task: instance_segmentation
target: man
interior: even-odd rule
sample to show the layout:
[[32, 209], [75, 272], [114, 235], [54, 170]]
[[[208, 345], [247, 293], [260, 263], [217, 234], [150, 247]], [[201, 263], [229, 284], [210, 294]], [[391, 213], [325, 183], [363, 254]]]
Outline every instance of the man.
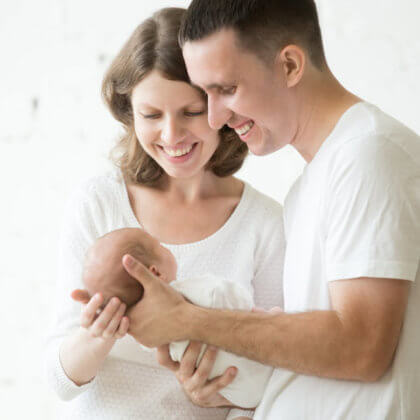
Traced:
[[314, 0], [192, 0], [179, 37], [191, 81], [208, 93], [208, 121], [214, 129], [227, 125], [233, 128], [255, 155], [266, 155], [290, 143], [308, 163], [303, 174], [292, 188], [285, 202], [285, 226], [287, 245], [284, 273], [285, 313], [250, 313], [211, 310], [193, 307], [127, 255], [124, 259], [125, 268], [145, 286], [145, 298], [130, 313], [130, 332], [141, 342], [150, 346], [160, 346], [172, 341], [188, 339], [203, 342], [276, 367], [263, 399], [255, 414], [255, 419], [416, 419], [420, 410], [420, 364], [417, 359], [420, 352], [420, 294], [418, 269], [420, 252], [420, 140], [413, 132], [344, 89], [331, 73], [325, 59]]

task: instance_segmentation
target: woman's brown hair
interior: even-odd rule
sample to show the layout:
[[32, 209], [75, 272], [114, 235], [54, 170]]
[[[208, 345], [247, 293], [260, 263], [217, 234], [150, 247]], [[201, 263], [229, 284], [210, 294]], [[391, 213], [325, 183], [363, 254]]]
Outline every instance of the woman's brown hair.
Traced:
[[[115, 164], [120, 167], [124, 177], [132, 182], [147, 185], [154, 185], [165, 172], [142, 148], [137, 138], [134, 127], [134, 118], [131, 103], [131, 94], [135, 86], [153, 70], [158, 70], [162, 75], [170, 80], [182, 81], [190, 83], [183, 58], [181, 49], [178, 43], [178, 33], [185, 10], [181, 8], [165, 8], [157, 12], [151, 17], [138, 26], [111, 64], [105, 75], [102, 85], [102, 95], [113, 116], [122, 123], [125, 132], [111, 152], [111, 157]], [[233, 130], [225, 126], [219, 132], [221, 141], [215, 152], [207, 164], [206, 169], [211, 170], [216, 176], [223, 177], [228, 176], [240, 169], [248, 151], [246, 144], [242, 142]]]

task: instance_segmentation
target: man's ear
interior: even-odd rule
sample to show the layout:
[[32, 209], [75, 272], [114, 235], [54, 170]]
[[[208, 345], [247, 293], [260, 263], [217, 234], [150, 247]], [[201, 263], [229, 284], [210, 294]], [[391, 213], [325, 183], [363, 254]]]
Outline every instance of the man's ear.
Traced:
[[306, 58], [305, 53], [302, 48], [296, 45], [290, 44], [283, 48], [278, 54], [276, 58], [276, 66], [278, 70], [283, 72], [283, 76], [285, 80], [287, 88], [291, 88], [295, 86], [299, 83], [302, 78], [306, 68]]

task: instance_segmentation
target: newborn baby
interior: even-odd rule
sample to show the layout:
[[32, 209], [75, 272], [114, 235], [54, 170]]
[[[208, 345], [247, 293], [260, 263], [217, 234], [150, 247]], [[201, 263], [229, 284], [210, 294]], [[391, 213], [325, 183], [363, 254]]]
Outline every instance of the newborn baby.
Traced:
[[116, 296], [129, 307], [138, 302], [143, 294], [143, 288], [139, 282], [128, 274], [122, 264], [122, 257], [126, 254], [130, 254], [144, 264], [152, 273], [168, 283], [176, 279], [177, 266], [174, 255], [167, 249], [163, 247], [156, 239], [141, 229], [135, 228], [124, 228], [112, 231], [99, 238], [95, 242], [88, 250], [85, 261], [82, 277], [83, 282], [91, 298], [96, 292], [101, 292], [104, 298], [103, 308], [112, 297]]
[[[190, 301], [194, 304], [208, 308], [245, 310], [250, 311], [254, 305], [250, 292], [240, 285], [211, 275], [207, 275], [192, 279], [176, 280], [177, 266], [175, 258], [171, 252], [160, 244], [156, 239], [140, 228], [124, 228], [110, 232], [96, 240], [87, 253], [83, 274], [83, 282], [91, 297], [98, 292], [102, 293], [105, 305], [113, 296], [117, 297], [129, 307], [138, 302], [142, 297], [143, 289], [139, 282], [128, 274], [122, 264], [122, 257], [126, 254], [132, 255], [146, 266], [152, 273], [168, 283]], [[230, 366], [236, 366], [239, 370], [233, 382], [221, 390], [220, 394], [235, 405], [245, 408], [255, 407], [260, 401], [269, 378], [272, 372], [272, 368], [251, 360], [220, 350], [210, 374], [209, 379], [219, 376]], [[171, 343], [169, 347], [171, 358], [175, 361], [180, 361], [188, 345], [187, 341]], [[207, 347], [203, 344], [197, 365]]]

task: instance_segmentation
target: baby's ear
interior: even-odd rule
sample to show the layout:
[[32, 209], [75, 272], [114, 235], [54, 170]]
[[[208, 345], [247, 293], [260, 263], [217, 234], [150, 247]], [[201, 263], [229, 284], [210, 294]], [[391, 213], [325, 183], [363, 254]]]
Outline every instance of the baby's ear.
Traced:
[[149, 268], [149, 269], [155, 276], [160, 277], [161, 277], [161, 274], [155, 265], [151, 265]]

